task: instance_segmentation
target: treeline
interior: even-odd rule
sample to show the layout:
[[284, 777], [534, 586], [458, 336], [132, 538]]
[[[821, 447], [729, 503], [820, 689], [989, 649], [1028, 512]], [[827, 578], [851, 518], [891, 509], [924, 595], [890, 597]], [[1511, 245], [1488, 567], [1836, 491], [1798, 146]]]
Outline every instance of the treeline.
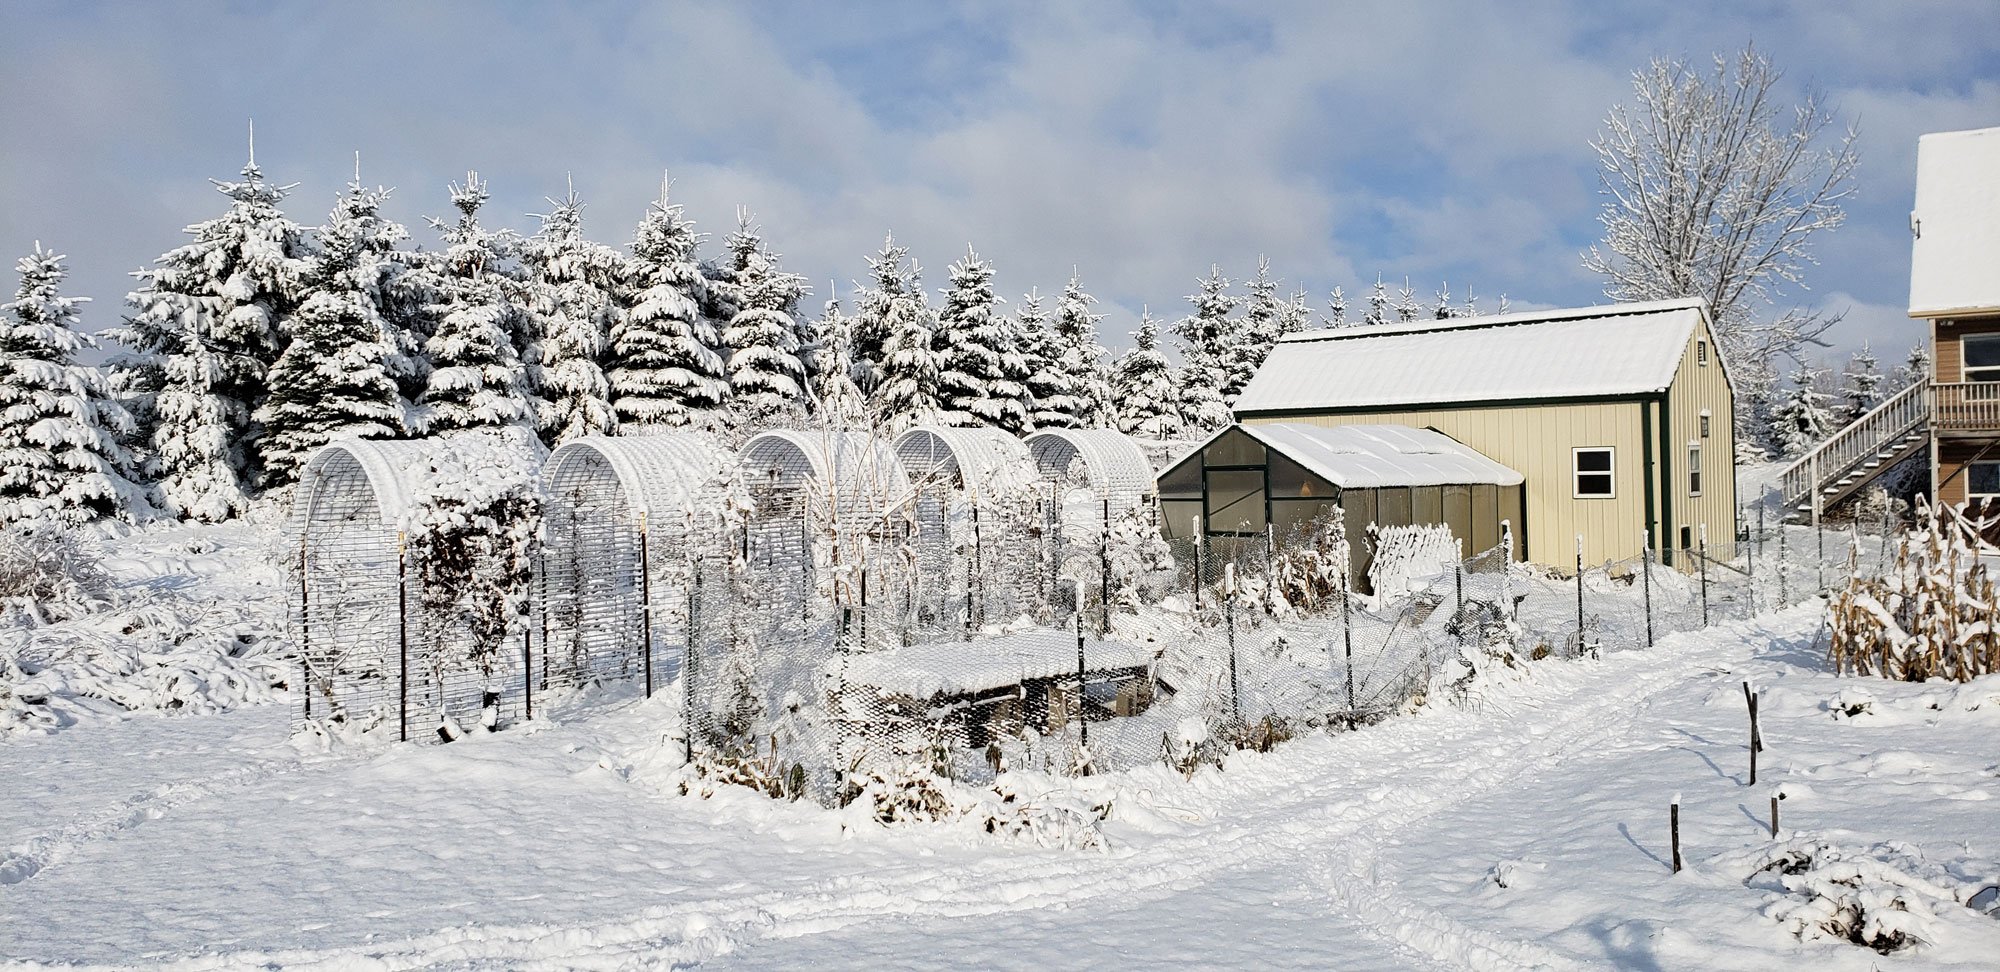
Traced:
[[[338, 437], [392, 438], [488, 427], [527, 427], [552, 446], [578, 436], [681, 428], [726, 429], [811, 422], [898, 431], [913, 424], [992, 425], [1019, 434], [1042, 428], [1108, 426], [1155, 439], [1199, 434], [1228, 422], [1228, 409], [1279, 337], [1315, 324], [1304, 293], [1284, 294], [1264, 261], [1238, 291], [1217, 267], [1199, 281], [1188, 314], [1168, 324], [1181, 360], [1171, 364], [1161, 347], [1161, 321], [1144, 314], [1130, 350], [1114, 360], [1098, 338], [1102, 316], [1076, 274], [1052, 296], [1033, 290], [1009, 303], [995, 293], [993, 265], [968, 248], [933, 296], [908, 249], [887, 238], [845, 302], [829, 298], [807, 313], [812, 287], [785, 266], [746, 212], [713, 253], [664, 183], [622, 251], [584, 235], [584, 204], [573, 189], [551, 203], [533, 236], [488, 228], [480, 220], [490, 194], [476, 172], [449, 187], [454, 216], [427, 220], [439, 244], [423, 248], [381, 210], [390, 190], [365, 186], [358, 171], [321, 226], [301, 227], [281, 207], [292, 187], [268, 182], [252, 157], [237, 180], [215, 182], [228, 210], [184, 229], [188, 240], [139, 271], [108, 367], [80, 365], [77, 353], [97, 342], [78, 330], [77, 298], [62, 296], [63, 257], [39, 249], [21, 262], [18, 299], [4, 308], [8, 338], [0, 353], [0, 523], [51, 516], [71, 522], [154, 512], [214, 522], [239, 515], [259, 492], [292, 484], [312, 451]], [[1427, 306], [1407, 284], [1394, 294], [1378, 279], [1357, 324], [1470, 314], [1441, 290]], [[1318, 323], [1349, 324], [1345, 295], [1336, 288]]]

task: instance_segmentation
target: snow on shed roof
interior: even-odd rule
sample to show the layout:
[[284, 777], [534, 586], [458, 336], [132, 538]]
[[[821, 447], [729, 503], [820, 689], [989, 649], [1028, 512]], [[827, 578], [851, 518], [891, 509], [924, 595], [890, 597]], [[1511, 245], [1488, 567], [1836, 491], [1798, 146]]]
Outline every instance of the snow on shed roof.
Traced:
[[1919, 138], [1915, 199], [1911, 220], [1913, 242], [1909, 313], [1920, 318], [2000, 310], [2000, 179], [2000, 127], [1975, 130], [1924, 134]]
[[1525, 481], [1523, 475], [1435, 430], [1397, 425], [1359, 425], [1328, 427], [1289, 423], [1272, 423], [1241, 426], [1243, 431], [1335, 485], [1345, 488], [1480, 484], [1516, 485]]
[[1239, 415], [1268, 411], [1409, 406], [1516, 399], [1572, 398], [1659, 392], [1671, 383], [1690, 336], [1705, 314], [1705, 303], [1697, 298], [1301, 332], [1279, 342], [1233, 406]]
[[[922, 699], [943, 695], [958, 695], [1014, 686], [1031, 679], [1073, 676], [1078, 665], [1076, 636], [1066, 629], [1034, 628], [974, 641], [949, 640], [844, 656], [843, 680]], [[1140, 645], [1092, 638], [1086, 640], [1084, 650], [1087, 670], [1094, 672], [1150, 666], [1155, 650]]]

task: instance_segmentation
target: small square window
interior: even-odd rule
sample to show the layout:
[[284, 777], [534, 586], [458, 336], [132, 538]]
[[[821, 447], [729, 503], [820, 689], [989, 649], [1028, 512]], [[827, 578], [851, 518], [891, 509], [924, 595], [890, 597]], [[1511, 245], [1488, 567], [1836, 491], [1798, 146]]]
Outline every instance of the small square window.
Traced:
[[1614, 449], [1607, 447], [1579, 447], [1573, 449], [1573, 498], [1611, 498], [1615, 496], [1614, 479]]
[[1702, 494], [1702, 449], [1699, 443], [1690, 443], [1688, 456], [1689, 466], [1688, 474], [1689, 480], [1689, 495], [1697, 497]]
[[1982, 500], [2000, 499], [2000, 462], [1974, 462], [1965, 467], [1967, 499]]

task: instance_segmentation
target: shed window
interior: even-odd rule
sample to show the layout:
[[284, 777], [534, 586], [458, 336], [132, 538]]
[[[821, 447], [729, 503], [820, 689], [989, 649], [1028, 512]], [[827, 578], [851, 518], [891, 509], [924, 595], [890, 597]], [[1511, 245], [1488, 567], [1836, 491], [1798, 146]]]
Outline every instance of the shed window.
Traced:
[[2000, 499], [2000, 462], [1974, 462], [1965, 467], [1968, 499], [1985, 501]]
[[1702, 438], [1710, 437], [1711, 419], [1711, 414], [1705, 410], [1699, 417], [1699, 433]]
[[1263, 532], [1266, 524], [1266, 502], [1263, 470], [1230, 471], [1210, 469], [1208, 475], [1207, 529], [1209, 533]]
[[2000, 381], [2000, 334], [1967, 335], [1962, 340], [1963, 362], [1963, 380], [1969, 382]]
[[1615, 496], [1614, 483], [1614, 450], [1609, 447], [1579, 447], [1573, 449], [1573, 473], [1574, 483], [1573, 498], [1610, 498]]
[[1702, 492], [1702, 449], [1699, 443], [1689, 443], [1688, 462], [1689, 495], [1699, 497]]
[[1704, 340], [1697, 340], [1697, 359], [1700, 366], [1707, 366], [1709, 362], [1709, 356], [1708, 343]]

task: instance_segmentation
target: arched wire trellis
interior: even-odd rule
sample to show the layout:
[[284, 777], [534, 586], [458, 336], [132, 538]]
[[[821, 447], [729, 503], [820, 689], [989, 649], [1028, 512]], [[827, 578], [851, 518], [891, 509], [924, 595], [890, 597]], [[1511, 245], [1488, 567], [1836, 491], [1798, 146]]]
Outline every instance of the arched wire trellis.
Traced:
[[548, 501], [539, 588], [543, 647], [532, 676], [542, 685], [578, 684], [600, 678], [642, 678], [649, 696], [657, 683], [671, 677], [662, 659], [681, 659], [687, 629], [684, 593], [691, 575], [689, 553], [699, 532], [710, 529], [724, 507], [727, 454], [706, 437], [693, 432], [627, 437], [587, 436], [563, 444], [551, 454], [543, 475]]
[[1113, 429], [1047, 429], [1028, 436], [1025, 445], [1043, 477], [1060, 480], [1079, 473], [1096, 499], [1109, 502], [1112, 514], [1117, 514], [1141, 505], [1154, 490], [1154, 471], [1142, 448], [1128, 436]]
[[1032, 468], [1028, 450], [1020, 439], [1002, 430], [990, 427], [963, 428], [923, 425], [907, 430], [895, 440], [896, 453], [910, 479], [917, 484], [936, 483], [975, 494], [989, 493], [1010, 483], [1024, 471]]
[[917, 619], [923, 624], [970, 633], [996, 613], [1005, 617], [1022, 609], [1014, 582], [1037, 576], [1032, 565], [1016, 570], [1003, 570], [990, 584], [988, 567], [1003, 566], [997, 554], [1011, 542], [1023, 540], [1024, 512], [1013, 500], [1037, 479], [1037, 471], [1021, 439], [998, 428], [921, 425], [905, 431], [896, 440], [896, 453], [913, 482], [912, 541], [918, 569], [913, 597], [924, 604]]
[[741, 476], [753, 500], [749, 531], [771, 531], [791, 523], [798, 532], [802, 575], [837, 605], [866, 608], [866, 586], [871, 572], [880, 587], [882, 563], [888, 560], [887, 544], [901, 542], [913, 489], [891, 443], [868, 432], [821, 430], [777, 430], [759, 434], [746, 442], [740, 453]]
[[504, 647], [491, 670], [481, 670], [470, 661], [471, 647], [457, 627], [425, 608], [424, 590], [415, 565], [409, 564], [400, 527], [421, 497], [423, 470], [452, 447], [444, 440], [348, 441], [324, 445], [309, 458], [295, 492], [288, 528], [293, 547], [289, 600], [306, 681], [302, 716], [363, 727], [394, 723], [401, 738], [409, 738], [412, 726], [429, 727], [446, 720], [467, 727], [505, 707], [528, 705], [521, 645]]

